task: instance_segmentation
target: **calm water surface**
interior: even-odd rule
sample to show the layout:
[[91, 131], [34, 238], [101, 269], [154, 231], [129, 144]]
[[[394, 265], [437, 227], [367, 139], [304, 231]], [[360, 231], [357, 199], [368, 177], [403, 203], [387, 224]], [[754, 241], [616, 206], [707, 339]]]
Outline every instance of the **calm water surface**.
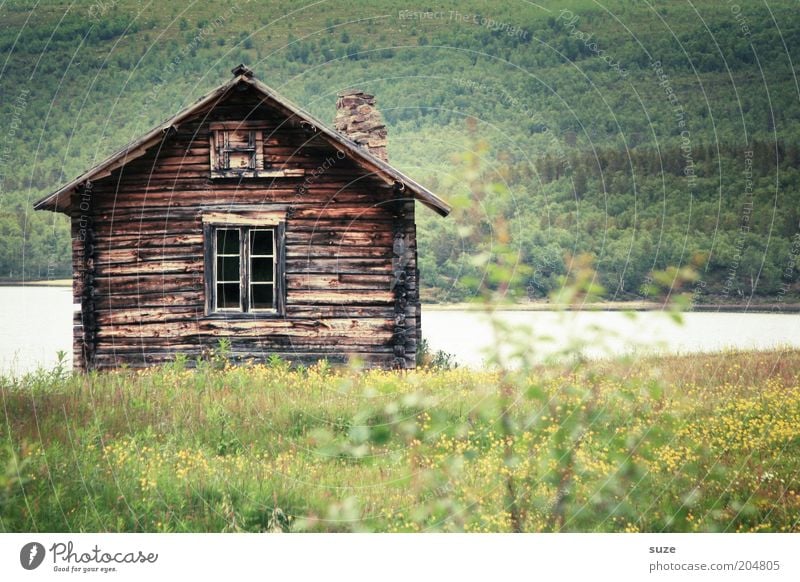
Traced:
[[70, 287], [10, 286], [0, 286], [0, 367], [1, 371], [27, 372], [40, 366], [50, 367], [57, 362], [57, 351], [62, 350], [67, 351], [71, 362], [72, 324], [72, 291]]
[[[677, 326], [661, 312], [640, 312], [632, 319], [620, 312], [577, 312], [562, 314], [547, 312], [517, 312], [501, 313], [501, 321], [530, 328], [537, 340], [521, 342], [520, 349], [542, 355], [562, 349], [572, 340], [581, 340], [588, 344], [586, 350], [589, 355], [598, 356], [634, 351], [654, 351], [686, 353], [717, 351], [729, 348], [762, 349], [791, 346], [800, 348], [800, 314], [689, 313], [684, 316], [684, 325]], [[71, 334], [72, 304], [71, 289], [66, 287], [0, 286], [0, 371], [22, 372], [55, 364], [58, 350], [66, 350], [71, 358]], [[484, 315], [475, 312], [423, 310], [423, 333], [434, 350], [440, 349], [453, 354], [462, 365], [479, 366], [484, 361], [486, 348], [496, 344], [490, 324]]]
[[[560, 313], [552, 312], [517, 312], [502, 312], [498, 317], [501, 322], [523, 330], [518, 348], [540, 356], [551, 354], [572, 345], [580, 344], [587, 355], [597, 357], [626, 353], [683, 353], [714, 352], [729, 349], [764, 349], [800, 346], [800, 314], [736, 313], [687, 313], [683, 315], [683, 323], [679, 326], [664, 312], [638, 312], [632, 315], [620, 312], [594, 311]], [[473, 312], [423, 310], [423, 335], [427, 337], [433, 350], [440, 349], [454, 354], [459, 362], [469, 365], [480, 365], [486, 357], [486, 349], [498, 343], [493, 340], [492, 326], [485, 315]], [[510, 348], [504, 350], [508, 356]]]

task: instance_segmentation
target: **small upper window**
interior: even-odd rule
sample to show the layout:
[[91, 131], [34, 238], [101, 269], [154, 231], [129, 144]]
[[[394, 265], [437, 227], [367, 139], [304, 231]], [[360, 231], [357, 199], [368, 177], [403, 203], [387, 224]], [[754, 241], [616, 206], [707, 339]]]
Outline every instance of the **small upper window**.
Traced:
[[212, 177], [236, 177], [257, 176], [259, 171], [264, 170], [263, 141], [263, 122], [218, 122], [210, 124], [211, 134], [210, 150], [211, 154], [211, 167]]

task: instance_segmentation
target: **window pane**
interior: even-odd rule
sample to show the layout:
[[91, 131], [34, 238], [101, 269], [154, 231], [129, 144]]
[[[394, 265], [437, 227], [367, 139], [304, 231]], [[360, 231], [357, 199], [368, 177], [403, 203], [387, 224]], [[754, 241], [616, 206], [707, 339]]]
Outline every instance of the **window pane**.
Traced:
[[216, 233], [217, 241], [217, 245], [216, 250], [217, 254], [228, 254], [239, 255], [239, 229], [217, 229]]
[[217, 307], [221, 309], [241, 309], [240, 298], [240, 285], [237, 283], [222, 283], [217, 285]]
[[253, 148], [255, 147], [254, 130], [240, 128], [238, 129], [228, 130], [227, 137], [229, 148], [242, 150], [242, 149]]
[[230, 151], [228, 159], [228, 169], [235, 170], [255, 169], [255, 157], [254, 152], [238, 152]]
[[251, 261], [251, 281], [255, 283], [260, 282], [273, 282], [273, 258], [253, 258]]
[[273, 284], [255, 284], [251, 286], [251, 297], [252, 307], [255, 309], [269, 309], [273, 308]]
[[250, 232], [251, 240], [251, 255], [273, 255], [273, 230], [254, 230]]
[[217, 258], [217, 281], [239, 281], [240, 277], [240, 258], [237, 256], [221, 256]]

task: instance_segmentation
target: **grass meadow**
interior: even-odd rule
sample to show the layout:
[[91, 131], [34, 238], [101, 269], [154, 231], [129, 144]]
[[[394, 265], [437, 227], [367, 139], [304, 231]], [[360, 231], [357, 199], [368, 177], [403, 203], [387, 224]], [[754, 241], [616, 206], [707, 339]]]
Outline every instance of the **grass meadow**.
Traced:
[[223, 357], [191, 369], [183, 359], [161, 368], [75, 375], [60, 369], [0, 380], [0, 530], [7, 532], [234, 532], [357, 531], [402, 532], [437, 531], [496, 532], [520, 531], [703, 532], [800, 532], [800, 350], [611, 360], [560, 366], [542, 366], [518, 372], [428, 368], [410, 372], [334, 369], [324, 364], [298, 369], [276, 359], [265, 365], [230, 365]]

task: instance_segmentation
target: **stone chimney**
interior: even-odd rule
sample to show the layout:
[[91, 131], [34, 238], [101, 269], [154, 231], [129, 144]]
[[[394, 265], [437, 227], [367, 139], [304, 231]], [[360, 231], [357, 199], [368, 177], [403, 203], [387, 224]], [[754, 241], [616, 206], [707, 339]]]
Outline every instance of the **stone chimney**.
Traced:
[[337, 101], [337, 110], [334, 125], [335, 129], [366, 149], [373, 155], [384, 161], [388, 161], [387, 150], [387, 131], [381, 114], [375, 107], [375, 100], [374, 96], [358, 90], [352, 90], [339, 95]]

